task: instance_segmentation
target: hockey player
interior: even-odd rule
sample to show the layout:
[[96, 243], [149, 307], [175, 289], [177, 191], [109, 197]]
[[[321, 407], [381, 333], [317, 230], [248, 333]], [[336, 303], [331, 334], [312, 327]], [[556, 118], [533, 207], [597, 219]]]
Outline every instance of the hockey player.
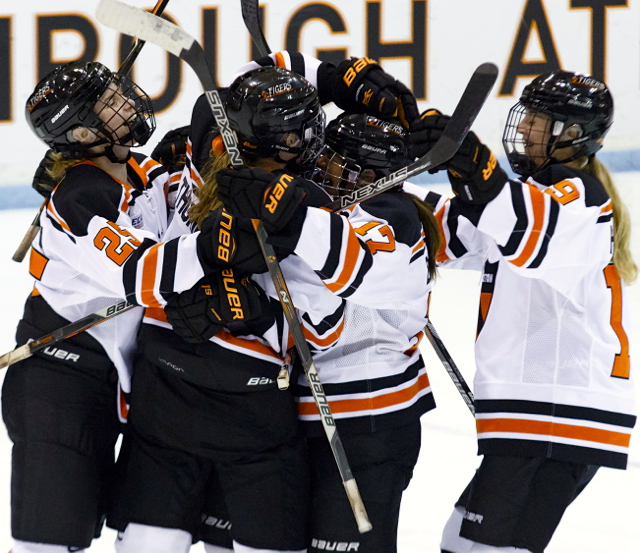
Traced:
[[[276, 378], [286, 362], [288, 330], [281, 317], [261, 320], [260, 326], [235, 330], [228, 325], [222, 331], [209, 303], [209, 296], [195, 289], [169, 300], [165, 310], [162, 297], [154, 309], [147, 309], [140, 336], [141, 359], [137, 362], [133, 383], [129, 424], [132, 433], [131, 450], [120, 501], [109, 523], [123, 532], [116, 550], [127, 553], [188, 551], [197, 532], [202, 513], [212, 500], [225, 502], [229, 513], [208, 512], [204, 528], [215, 514], [226, 530], [231, 523], [234, 551], [305, 551], [307, 542], [308, 462], [292, 395], [277, 388]], [[228, 226], [228, 284], [234, 289], [247, 282], [243, 275], [267, 271], [250, 222], [230, 216], [215, 198], [216, 168], [230, 164], [219, 136], [211, 143], [212, 117], [207, 104], [199, 101], [194, 108], [186, 161], [177, 198], [176, 213], [164, 238], [188, 239], [199, 226], [203, 229], [211, 222], [213, 212], [221, 230]], [[324, 120], [315, 88], [303, 79], [285, 70], [266, 69], [229, 92], [228, 101], [238, 97], [243, 103], [243, 111], [261, 131], [270, 135], [271, 143], [259, 142], [287, 161], [317, 154], [323, 142]], [[172, 276], [171, 267], [161, 262], [156, 264], [158, 284]], [[205, 151], [211, 160], [199, 169], [194, 161]], [[329, 198], [310, 183], [323, 203]], [[289, 251], [279, 248], [278, 255], [285, 257]], [[222, 239], [217, 252], [226, 247]], [[256, 92], [247, 101], [247, 91]], [[208, 545], [209, 552], [221, 550]], [[226, 532], [226, 549], [231, 546]]]
[[[300, 380], [298, 411], [307, 432], [312, 484], [310, 552], [351, 548], [364, 553], [392, 553], [396, 551], [398, 521], [402, 494], [410, 482], [420, 449], [421, 437], [420, 416], [435, 407], [425, 368], [418, 347], [426, 319], [428, 298], [435, 273], [435, 258], [439, 243], [437, 223], [431, 212], [404, 192], [396, 190], [379, 195], [345, 212], [350, 224], [365, 241], [375, 260], [362, 285], [374, 299], [365, 302], [356, 293], [347, 299], [344, 311], [344, 329], [333, 348], [315, 353], [314, 360], [324, 384], [351, 466], [373, 526], [372, 532], [361, 535], [357, 532], [331, 451], [322, 433], [318, 412], [311, 400], [309, 387]], [[325, 145], [311, 177], [335, 198], [384, 176], [408, 164], [405, 131], [398, 120], [382, 119], [362, 114], [344, 114], [327, 126]], [[300, 250], [311, 245], [303, 229]]]
[[[124, 290], [120, 280], [111, 276], [121, 273], [121, 266], [136, 244], [147, 238], [156, 239], [167, 227], [167, 206], [164, 192], [165, 170], [150, 158], [129, 152], [132, 147], [144, 145], [156, 127], [149, 99], [135, 84], [98, 63], [75, 62], [55, 69], [38, 84], [26, 103], [27, 120], [36, 134], [52, 149], [50, 170], [56, 183], [63, 180], [51, 194], [40, 222], [42, 229], [31, 251], [30, 273], [36, 280], [15, 336], [20, 345], [124, 299]], [[14, 553], [50, 553], [85, 550], [100, 533], [114, 476], [114, 446], [120, 430], [117, 406], [126, 407], [117, 382], [128, 393], [132, 357], [142, 309], [134, 309], [9, 367], [2, 388], [3, 418], [13, 445], [12, 460], [11, 517]]]
[[[42, 230], [31, 252], [30, 273], [37, 279], [16, 334], [20, 345], [105, 307], [129, 300], [147, 306], [163, 305], [166, 296], [189, 289], [207, 273], [213, 273], [224, 265], [218, 254], [220, 227], [218, 219], [210, 218], [204, 232], [197, 232], [183, 240], [157, 243], [167, 227], [169, 208], [165, 191], [167, 180], [165, 169], [149, 158], [130, 153], [131, 148], [146, 143], [155, 127], [149, 99], [133, 82], [98, 63], [73, 62], [55, 69], [40, 82], [27, 102], [27, 119], [36, 134], [51, 148], [51, 182], [57, 184], [40, 219]], [[129, 392], [135, 340], [143, 310], [135, 308], [9, 368], [3, 387], [3, 417], [14, 446], [12, 484], [12, 530], [15, 541], [13, 553], [83, 550], [100, 531], [114, 484], [114, 447], [127, 406], [122, 393], [118, 394], [118, 380], [124, 393]], [[226, 294], [214, 294], [212, 301], [223, 323], [232, 319], [223, 310]], [[157, 257], [171, 275], [159, 284], [154, 279]], [[250, 294], [237, 295], [241, 308]], [[183, 271], [177, 268], [176, 259], [183, 261]], [[225, 283], [219, 278], [213, 282], [219, 287]]]
[[[502, 139], [511, 167], [523, 180], [508, 180], [492, 153], [471, 132], [458, 152], [446, 166], [455, 197], [442, 203], [438, 213], [446, 241], [438, 260], [455, 266], [477, 254], [484, 264], [476, 352], [475, 400], [479, 455], [485, 455], [475, 476], [462, 494], [444, 530], [441, 545], [443, 553], [521, 551], [544, 552], [566, 508], [579, 495], [601, 466], [625, 469], [630, 435], [636, 420], [624, 297], [626, 284], [634, 282], [638, 272], [629, 250], [630, 218], [607, 171], [596, 156], [613, 121], [613, 101], [606, 84], [593, 77], [561, 71], [541, 75], [525, 87], [518, 103], [510, 111]], [[415, 155], [420, 155], [439, 135], [448, 118], [433, 112], [415, 125], [412, 139]]]

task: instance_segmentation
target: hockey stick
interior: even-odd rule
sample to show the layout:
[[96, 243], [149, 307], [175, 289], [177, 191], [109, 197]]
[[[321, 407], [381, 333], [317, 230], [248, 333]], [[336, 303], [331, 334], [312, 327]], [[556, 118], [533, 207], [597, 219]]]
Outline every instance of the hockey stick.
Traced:
[[[36, 216], [29, 227], [22, 240], [12, 257], [12, 260], [21, 263], [24, 259], [32, 243], [41, 228], [39, 223], [42, 213], [48, 204], [49, 198], [45, 198]], [[118, 73], [128, 75], [141, 50], [145, 43], [144, 41], [136, 40], [131, 50], [119, 68]], [[170, 0], [158, 0], [152, 11], [152, 14], [161, 15], [169, 1]]]
[[[200, 80], [217, 125], [220, 129], [226, 149], [234, 167], [240, 168], [244, 166], [234, 133], [230, 128], [228, 120], [205, 59], [204, 53], [198, 42], [179, 27], [136, 8], [122, 3], [117, 0], [101, 0], [96, 11], [96, 18], [103, 24], [125, 34], [137, 37], [160, 46], [182, 59], [190, 65]], [[372, 528], [350, 467], [314, 363], [273, 248], [266, 241], [266, 232], [259, 221], [253, 221], [257, 237], [288, 323], [315, 401], [321, 416], [321, 420], [336, 462], [360, 532], [364, 533]]]
[[436, 331], [430, 320], [428, 320], [424, 330], [427, 337], [436, 353], [469, 409], [473, 416], [475, 415], [474, 396], [470, 388], [463, 377]]
[[[454, 155], [468, 131], [485, 101], [487, 96], [497, 77], [497, 68], [491, 64], [485, 64], [478, 68], [467, 86], [459, 103], [452, 116], [453, 123], [449, 123], [442, 134], [448, 138], [437, 142], [433, 149], [417, 162], [428, 162], [430, 167], [442, 164]], [[428, 320], [424, 330], [433, 348], [472, 414], [475, 414], [474, 397], [471, 390], [436, 331], [432, 323]], [[243, 18], [248, 31], [261, 54], [265, 56], [271, 52], [262, 32], [258, 8], [258, 0], [241, 0]], [[380, 185], [380, 189], [374, 188], [374, 192], [366, 197], [371, 197], [387, 189]], [[483, 86], [480, 90], [476, 89], [479, 85]], [[389, 187], [397, 185], [395, 181]], [[405, 169], [410, 170], [411, 165]], [[411, 176], [417, 174], [416, 170]], [[339, 204], [340, 208], [345, 207]]]
[[241, 0], [241, 7], [243, 20], [257, 49], [261, 56], [266, 56], [272, 52], [264, 36], [260, 19], [259, 4], [259, 0]]
[[[129, 53], [119, 68], [118, 73], [125, 75], [129, 74], [139, 54], [145, 43], [143, 40], [136, 39]], [[151, 13], [160, 16], [163, 12], [169, 0], [158, 0]]]
[[67, 339], [109, 319], [131, 309], [136, 306], [125, 301], [121, 301], [96, 312], [58, 329], [38, 339], [29, 342], [5, 354], [0, 357], [0, 369], [5, 368], [17, 362], [31, 357], [34, 353], [60, 341]]
[[409, 178], [446, 162], [455, 154], [461, 144], [482, 107], [498, 75], [498, 68], [493, 63], [484, 63], [477, 68], [469, 81], [461, 98], [444, 130], [442, 135], [434, 145], [425, 155], [409, 165], [368, 185], [356, 189], [349, 194], [343, 195], [328, 206], [334, 211], [344, 209], [397, 186]]

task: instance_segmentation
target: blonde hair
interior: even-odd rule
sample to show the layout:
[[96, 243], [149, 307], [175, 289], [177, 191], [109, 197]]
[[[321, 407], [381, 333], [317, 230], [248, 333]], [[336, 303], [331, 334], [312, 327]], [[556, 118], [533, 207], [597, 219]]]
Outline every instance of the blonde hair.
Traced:
[[217, 195], [217, 185], [216, 174], [222, 169], [229, 167], [231, 164], [230, 158], [226, 152], [219, 155], [215, 154], [213, 149], [211, 149], [207, 161], [204, 166], [201, 173], [203, 181], [203, 185], [195, 190], [195, 195], [198, 200], [198, 203], [193, 203], [188, 212], [189, 219], [200, 227], [202, 223], [211, 210], [215, 210], [223, 205]]
[[47, 173], [55, 183], [56, 186], [63, 180], [69, 168], [83, 162], [85, 160], [72, 158], [66, 158], [61, 153], [53, 152], [49, 154], [49, 156], [53, 162], [51, 166], [46, 169]]
[[613, 257], [613, 262], [620, 276], [628, 286], [638, 278], [638, 268], [632, 256], [630, 247], [631, 231], [631, 219], [627, 208], [623, 202], [608, 170], [595, 156], [591, 156], [588, 162], [582, 170], [598, 179], [603, 185], [611, 200], [613, 211], [614, 244]]

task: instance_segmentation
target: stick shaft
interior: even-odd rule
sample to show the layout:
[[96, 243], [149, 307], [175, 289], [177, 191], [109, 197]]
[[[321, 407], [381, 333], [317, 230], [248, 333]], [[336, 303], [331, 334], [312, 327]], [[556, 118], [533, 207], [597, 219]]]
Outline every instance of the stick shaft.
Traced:
[[125, 301], [121, 301], [99, 311], [82, 318], [28, 343], [0, 357], [0, 369], [7, 367], [19, 361], [27, 358], [31, 356], [35, 353], [58, 342], [71, 337], [87, 330], [92, 327], [133, 308], [136, 306]]

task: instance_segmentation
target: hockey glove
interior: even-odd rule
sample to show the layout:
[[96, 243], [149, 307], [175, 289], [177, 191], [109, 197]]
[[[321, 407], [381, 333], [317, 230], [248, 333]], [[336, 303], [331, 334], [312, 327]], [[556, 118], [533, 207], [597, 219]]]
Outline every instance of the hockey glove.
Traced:
[[267, 268], [252, 225], [249, 220], [231, 216], [223, 207], [210, 212], [201, 225], [200, 234], [197, 241], [197, 248], [199, 260], [207, 273], [230, 267], [243, 274], [250, 274], [266, 272]]
[[181, 171], [186, 161], [186, 145], [190, 130], [190, 126], [186, 126], [168, 131], [156, 146], [152, 152], [151, 157], [163, 165], [171, 172]]
[[[444, 115], [436, 109], [428, 109], [421, 114], [420, 118], [411, 125], [408, 137], [408, 146], [410, 156], [414, 159], [422, 158], [434, 145], [442, 135], [444, 129], [449, 121], [450, 117]], [[430, 173], [434, 173], [445, 168], [443, 165], [429, 170]]]
[[487, 146], [481, 143], [473, 132], [469, 132], [458, 151], [446, 165], [448, 170], [448, 176], [453, 190], [463, 202], [476, 205], [486, 204], [498, 195], [508, 180], [506, 173], [499, 165], [495, 156]]
[[226, 327], [233, 327], [234, 324], [247, 322], [260, 317], [262, 311], [260, 297], [263, 293], [248, 277], [239, 278], [233, 269], [228, 268], [216, 273], [207, 275], [189, 290], [173, 296], [165, 307], [165, 313], [175, 332], [189, 343], [205, 342]]
[[258, 168], [246, 168], [241, 170], [223, 169], [216, 174], [216, 179], [218, 183], [218, 197], [233, 214], [248, 219], [260, 219], [264, 223], [265, 229], [268, 233], [277, 233], [286, 227], [293, 219], [301, 228], [306, 208], [301, 205], [306, 193], [296, 182], [301, 177], [295, 177], [286, 173], [276, 176], [266, 170]]
[[402, 83], [384, 71], [376, 61], [369, 58], [349, 58], [340, 63], [334, 71], [326, 73], [331, 80], [330, 91], [331, 98], [339, 108], [349, 112], [363, 112], [384, 117], [398, 117], [408, 127], [410, 123], [418, 117], [418, 111], [415, 99], [410, 90]]
[[53, 166], [54, 161], [51, 155], [53, 152], [50, 148], [45, 154], [35, 172], [32, 183], [32, 187], [40, 194], [47, 199], [55, 187], [59, 184], [60, 180], [54, 180], [47, 171]]

